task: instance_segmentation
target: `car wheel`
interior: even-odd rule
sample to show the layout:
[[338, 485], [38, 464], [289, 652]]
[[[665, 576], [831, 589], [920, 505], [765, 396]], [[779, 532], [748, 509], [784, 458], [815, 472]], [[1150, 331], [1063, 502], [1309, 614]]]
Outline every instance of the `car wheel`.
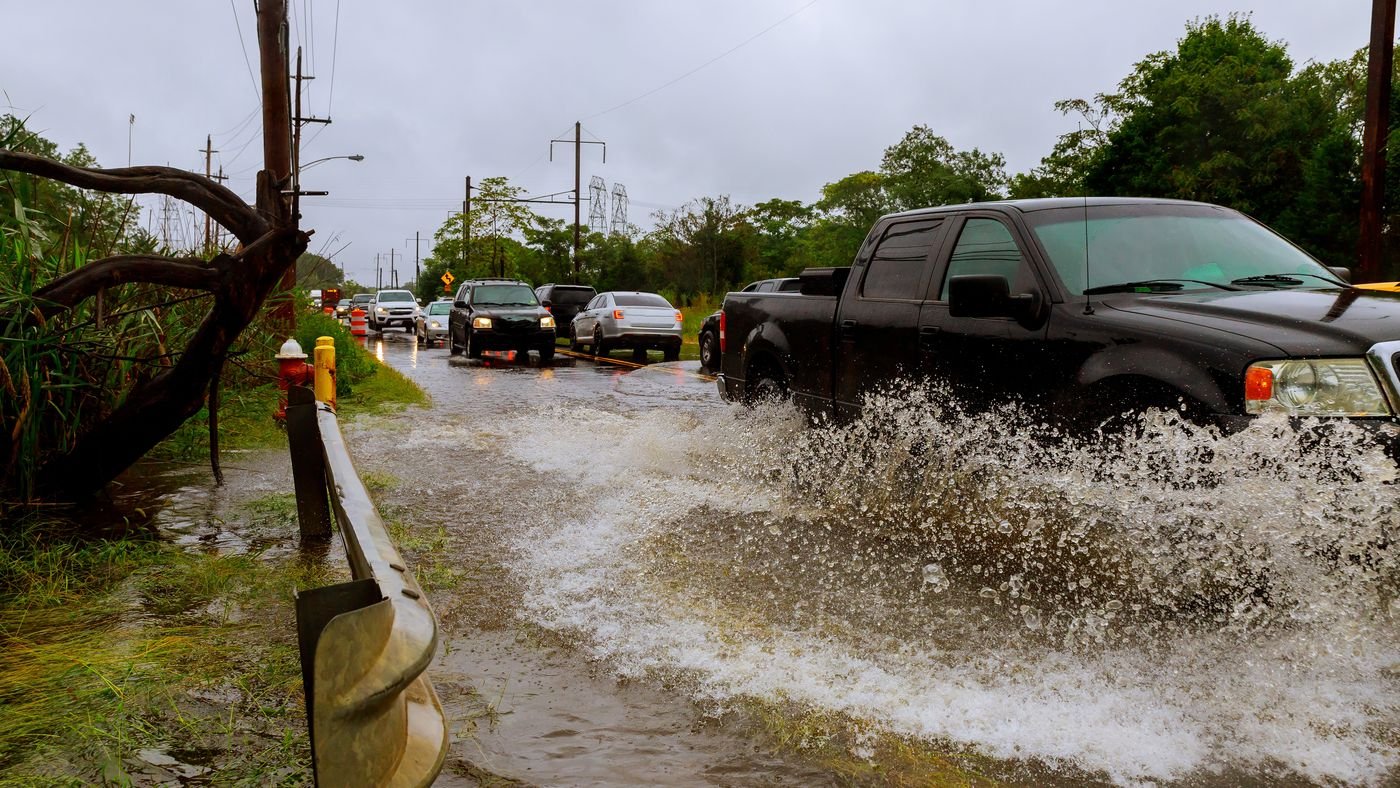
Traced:
[[575, 329], [571, 326], [570, 333], [570, 350], [574, 352], [581, 352], [583, 345], [579, 340]]
[[701, 365], [707, 369], [715, 370], [718, 359], [718, 345], [717, 340], [712, 332], [706, 331], [700, 337], [699, 349]]
[[482, 350], [470, 331], [466, 332], [466, 351], [469, 358], [478, 359], [482, 357]]
[[591, 351], [594, 356], [608, 356], [609, 349], [603, 338], [602, 332], [600, 327], [595, 327], [593, 334], [593, 338]]
[[672, 345], [663, 349], [663, 357], [665, 361], [670, 362], [678, 361], [680, 356], [680, 351], [681, 349], [679, 345]]
[[555, 354], [555, 346], [551, 342], [551, 344], [539, 347], [539, 352], [541, 364], [545, 364], [551, 362]]
[[785, 401], [790, 397], [786, 381], [782, 373], [770, 367], [765, 366], [757, 369], [750, 373], [750, 382], [748, 390], [748, 402], [752, 405]]

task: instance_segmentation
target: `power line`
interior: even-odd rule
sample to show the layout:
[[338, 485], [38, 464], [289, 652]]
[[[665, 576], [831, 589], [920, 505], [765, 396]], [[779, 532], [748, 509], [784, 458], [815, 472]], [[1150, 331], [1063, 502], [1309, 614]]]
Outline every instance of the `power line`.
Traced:
[[584, 116], [581, 120], [589, 120], [612, 112], [648, 97], [677, 83], [731, 54], [801, 13], [820, 0], [811, 0], [791, 13], [722, 53], [673, 79], [659, 86], [621, 103], [591, 115]]
[[331, 116], [331, 105], [333, 101], [333, 92], [335, 81], [336, 59], [338, 48], [338, 27], [340, 8], [340, 0], [337, 0], [334, 28], [332, 61], [327, 111], [327, 117]]
[[234, 1], [230, 0], [231, 11], [233, 12], [236, 27], [240, 41], [240, 46], [243, 53], [248, 74], [254, 91], [259, 103], [259, 107], [261, 107], [261, 92], [259, 88], [257, 78], [254, 76], [244, 39], [241, 30], [241, 26]]

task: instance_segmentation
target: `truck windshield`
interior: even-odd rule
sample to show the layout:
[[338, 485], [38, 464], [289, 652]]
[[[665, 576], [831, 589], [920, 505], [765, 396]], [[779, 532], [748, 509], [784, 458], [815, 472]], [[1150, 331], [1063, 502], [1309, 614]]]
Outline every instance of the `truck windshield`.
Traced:
[[377, 300], [381, 302], [411, 302], [414, 300], [412, 294], [408, 291], [380, 291], [377, 296]]
[[1334, 274], [1302, 250], [1260, 224], [1230, 209], [1201, 205], [1137, 204], [1060, 208], [1027, 212], [1025, 216], [1069, 293], [1083, 294], [1086, 289], [1160, 280], [1174, 280], [1182, 285], [1179, 290], [1213, 289], [1220, 286], [1233, 290], [1240, 286], [1336, 287], [1340, 284]]

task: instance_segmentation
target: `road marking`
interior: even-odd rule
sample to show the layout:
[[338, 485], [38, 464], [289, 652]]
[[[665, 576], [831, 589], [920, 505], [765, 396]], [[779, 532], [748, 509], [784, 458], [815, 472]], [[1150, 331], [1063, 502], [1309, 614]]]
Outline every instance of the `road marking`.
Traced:
[[[612, 358], [608, 356], [599, 357], [587, 353], [583, 353], [557, 347], [556, 352], [570, 357], [598, 362], [604, 362], [634, 369], [645, 369], [651, 367], [652, 365]], [[694, 376], [703, 381], [710, 382], [716, 381], [716, 377], [686, 370], [679, 370], [686, 374]]]

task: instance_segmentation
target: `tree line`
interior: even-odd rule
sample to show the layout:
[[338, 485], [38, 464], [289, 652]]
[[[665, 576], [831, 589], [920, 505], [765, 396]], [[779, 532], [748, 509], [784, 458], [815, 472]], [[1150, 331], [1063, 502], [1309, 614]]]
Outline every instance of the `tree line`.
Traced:
[[[1329, 265], [1355, 266], [1360, 187], [1360, 157], [1367, 65], [1365, 48], [1345, 60], [1296, 64], [1282, 41], [1270, 40], [1246, 14], [1192, 20], [1174, 49], [1148, 54], [1111, 91], [1054, 105], [1077, 126], [1054, 141], [1048, 153], [1028, 171], [1009, 176], [1001, 153], [959, 149], [929, 126], [919, 124], [883, 151], [878, 169], [853, 173], [826, 184], [813, 202], [778, 198], [743, 206], [724, 195], [699, 197], [676, 209], [653, 213], [653, 229], [608, 235], [590, 232], [583, 239], [580, 280], [597, 288], [659, 291], [680, 303], [734, 289], [756, 279], [794, 275], [805, 267], [849, 265], [868, 228], [884, 213], [930, 206], [991, 200], [1082, 195], [1167, 197], [1212, 202], [1241, 210], [1284, 234]], [[470, 214], [450, 217], [438, 230], [416, 286], [419, 295], [444, 294], [439, 278], [448, 269], [458, 278], [506, 275], [535, 283], [572, 281], [571, 226], [505, 200], [523, 197], [523, 190], [498, 176], [483, 182]], [[1394, 216], [1400, 203], [1400, 156], [1391, 155], [1386, 175], [1385, 268], [1388, 279], [1400, 278]], [[1393, 139], [1400, 110], [1397, 97], [1391, 107]]]

